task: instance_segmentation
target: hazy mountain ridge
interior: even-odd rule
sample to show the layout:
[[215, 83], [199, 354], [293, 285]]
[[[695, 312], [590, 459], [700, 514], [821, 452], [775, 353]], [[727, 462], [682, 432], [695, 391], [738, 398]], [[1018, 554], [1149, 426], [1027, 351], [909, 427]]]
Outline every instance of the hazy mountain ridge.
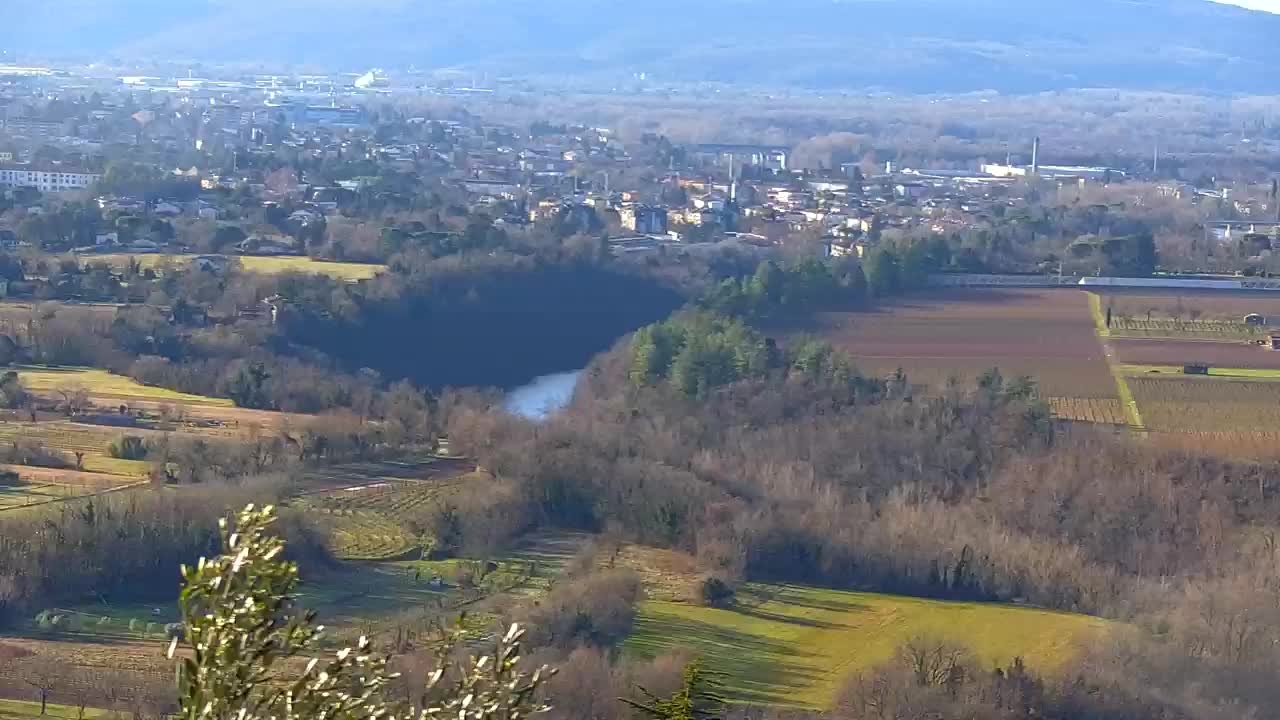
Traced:
[[358, 5], [332, 0], [114, 0], [50, 0], [0, 26], [0, 46], [30, 53], [128, 58], [174, 57], [216, 60], [314, 63], [356, 69], [377, 65], [466, 66], [501, 72], [570, 73], [616, 78], [643, 71], [660, 80], [698, 80], [929, 92], [989, 89], [1019, 91], [1090, 86], [1267, 93], [1280, 92], [1280, 17], [1199, 0], [852, 0], [714, 0], [702, 3], [655, 0], [645, 3], [562, 0], [553, 7], [528, 0], [368, 0]]

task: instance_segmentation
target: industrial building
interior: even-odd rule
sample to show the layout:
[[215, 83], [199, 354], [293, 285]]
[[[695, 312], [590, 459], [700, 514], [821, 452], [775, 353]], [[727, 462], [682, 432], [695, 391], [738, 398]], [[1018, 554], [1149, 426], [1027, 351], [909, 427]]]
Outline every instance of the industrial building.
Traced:
[[695, 158], [705, 161], [709, 160], [721, 165], [757, 166], [777, 171], [787, 171], [791, 151], [788, 147], [776, 146], [736, 144], [700, 144], [692, 146], [690, 149]]
[[982, 164], [979, 169], [986, 176], [1005, 179], [1010, 178], [1035, 177], [1047, 180], [1075, 180], [1105, 183], [1123, 180], [1127, 177], [1126, 172], [1114, 168], [1098, 166], [1079, 166], [1047, 165], [1041, 163], [1041, 147], [1040, 138], [1036, 137], [1033, 142], [1031, 161], [1030, 165], [1015, 165], [1008, 161], [1004, 164]]

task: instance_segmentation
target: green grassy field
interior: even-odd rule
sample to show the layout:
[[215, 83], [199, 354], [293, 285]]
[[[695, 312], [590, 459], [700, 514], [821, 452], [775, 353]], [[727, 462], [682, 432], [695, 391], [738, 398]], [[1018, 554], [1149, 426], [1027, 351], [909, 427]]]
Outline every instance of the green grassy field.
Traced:
[[741, 592], [739, 608], [721, 609], [664, 601], [647, 601], [642, 607], [635, 634], [626, 642], [627, 651], [643, 658], [684, 647], [703, 656], [710, 667], [725, 674], [726, 693], [735, 700], [816, 708], [828, 706], [845, 677], [891, 659], [901, 644], [915, 637], [927, 636], [967, 645], [982, 662], [994, 666], [1022, 656], [1031, 667], [1044, 671], [1057, 669], [1106, 631], [1107, 622], [1091, 617], [995, 604], [932, 601], [903, 597], [790, 586], [749, 585]]
[[[79, 708], [68, 706], [49, 704], [46, 710], [46, 714], [42, 716], [40, 703], [11, 700], [0, 700], [0, 720], [24, 720], [44, 717], [47, 720], [78, 720], [81, 716]], [[111, 715], [109, 711], [92, 708], [86, 708], [83, 715], [86, 720], [105, 717]]]
[[94, 494], [95, 490], [87, 487], [53, 483], [32, 483], [14, 486], [0, 487], [0, 511], [39, 506]]
[[[587, 538], [573, 533], [536, 536], [508, 555], [494, 560], [497, 567], [476, 578], [472, 573], [487, 563], [465, 560], [342, 561], [324, 569], [303, 569], [298, 604], [316, 611], [320, 620], [337, 637], [351, 639], [360, 634], [378, 635], [390, 631], [398, 615], [420, 611], [436, 612], [451, 620], [465, 607], [470, 615], [483, 615], [483, 599], [543, 594]], [[35, 615], [18, 626], [24, 635], [92, 643], [104, 649], [126, 640], [163, 641], [165, 624], [180, 620], [175, 600], [165, 602], [104, 604], [100, 603], [47, 608], [49, 614], [62, 616], [62, 623], [54, 627], [41, 627]], [[462, 577], [475, 577], [474, 585], [464, 589]], [[445, 582], [435, 587], [431, 581], [438, 576]]]
[[36, 504], [42, 504], [82, 496], [85, 492], [77, 492], [75, 488], [48, 483], [27, 484], [10, 487], [0, 487], [0, 510], [20, 508]]
[[[16, 509], [121, 489], [133, 485], [147, 477], [151, 466], [147, 461], [110, 458], [109, 445], [124, 434], [155, 438], [163, 433], [149, 428], [108, 426], [65, 419], [50, 419], [48, 413], [42, 413], [37, 421], [31, 422], [22, 414], [9, 413], [0, 422], [0, 443], [32, 442], [61, 457], [62, 467], [13, 466], [8, 469], [18, 472], [22, 482], [0, 490], [0, 510]], [[0, 367], [0, 371], [16, 371], [25, 389], [49, 402], [61, 402], [64, 393], [83, 391], [92, 406], [112, 412], [119, 405], [127, 405], [135, 409], [177, 407], [188, 418], [207, 415], [225, 416], [238, 428], [237, 416], [260, 412], [236, 408], [230, 400], [189, 394], [144, 385], [132, 379], [97, 368], [30, 366]], [[178, 428], [222, 438], [230, 432], [221, 426], [204, 427], [193, 424]]]
[[94, 397], [119, 399], [126, 402], [132, 399], [220, 407], [233, 407], [232, 401], [222, 398], [214, 398], [190, 394], [144, 385], [128, 377], [114, 374], [100, 368], [70, 367], [17, 366], [10, 369], [16, 370], [23, 385], [30, 391], [43, 395], [51, 396], [61, 389], [77, 389], [82, 388]]
[[[164, 629], [165, 624], [180, 621], [176, 603], [168, 602], [159, 604], [90, 604], [72, 608], [48, 608], [45, 623], [41, 624], [35, 616], [27, 620], [22, 629], [35, 636], [54, 637], [62, 639], [84, 639], [96, 642], [106, 642], [128, 640], [145, 640], [160, 641], [167, 640]], [[49, 618], [58, 617], [58, 625], [49, 625]]]
[[[704, 658], [710, 668], [725, 675], [725, 693], [734, 700], [823, 709], [849, 675], [889, 660], [904, 642], [923, 635], [968, 646], [983, 665], [994, 668], [1021, 656], [1034, 670], [1050, 673], [1063, 667], [1084, 647], [1104, 636], [1110, 623], [1096, 618], [1008, 605], [934, 601], [898, 596], [752, 583], [742, 589], [734, 609], [716, 609], [674, 600], [683, 592], [664, 592], [665, 584], [643, 576], [650, 599], [642, 603], [633, 634], [623, 647], [632, 656], [645, 658], [684, 648]], [[459, 560], [428, 561], [348, 562], [304, 575], [299, 604], [318, 611], [321, 621], [332, 629], [331, 642], [349, 642], [362, 633], [389, 644], [403, 628], [422, 628], [421, 617], [456, 618], [463, 609], [476, 630], [486, 632], [496, 610], [516, 598], [535, 598], [545, 593], [590, 536], [554, 534], [535, 537], [515, 552], [495, 562], [482, 577], [470, 574], [489, 563]], [[26, 631], [110, 653], [133, 642], [161, 643], [164, 623], [176, 620], [174, 602], [153, 604], [93, 605], [48, 609], [62, 618], [53, 633], [31, 619]], [[654, 557], [652, 549], [637, 548], [636, 561]], [[678, 586], [686, 578], [675, 564], [670, 568]], [[631, 557], [625, 551], [618, 557], [628, 567]]]
[[[325, 275], [341, 280], [354, 281], [369, 279], [385, 271], [387, 266], [378, 264], [337, 262], [318, 260], [309, 257], [295, 256], [268, 257], [248, 256], [230, 256], [237, 260], [245, 270], [263, 274], [277, 274], [285, 272], [298, 272]], [[143, 268], [150, 268], [167, 263], [189, 263], [195, 255], [133, 254], [118, 254], [88, 255], [79, 258], [82, 263], [105, 263], [117, 267], [125, 267], [131, 260], [139, 262]]]

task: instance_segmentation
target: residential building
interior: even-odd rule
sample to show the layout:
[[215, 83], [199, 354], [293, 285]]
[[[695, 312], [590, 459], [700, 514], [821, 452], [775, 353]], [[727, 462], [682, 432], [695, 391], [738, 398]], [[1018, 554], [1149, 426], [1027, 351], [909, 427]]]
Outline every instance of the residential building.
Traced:
[[708, 210], [719, 212], [724, 210], [726, 206], [725, 199], [721, 196], [709, 193], [708, 194], [692, 198], [691, 203], [695, 209]]
[[922, 197], [927, 193], [927, 188], [923, 183], [915, 182], [899, 182], [894, 187], [894, 192], [897, 197], [911, 199], [917, 199]]
[[664, 235], [668, 229], [668, 213], [665, 208], [643, 205], [624, 205], [619, 210], [622, 228], [642, 234]]
[[269, 236], [254, 236], [246, 239], [237, 245], [238, 252], [244, 255], [269, 256], [294, 255], [301, 254], [296, 241], [289, 237], [277, 235]]
[[828, 238], [826, 245], [826, 255], [833, 258], [848, 257], [852, 257], [860, 259], [864, 257], [866, 252], [866, 244], [861, 242], [852, 242], [836, 238]]
[[46, 138], [58, 137], [66, 134], [67, 123], [62, 122], [41, 120], [24, 117], [17, 117], [4, 120], [0, 118], [0, 125], [7, 134], [15, 136]]
[[[297, 127], [363, 128], [368, 126], [368, 114], [360, 107], [311, 106], [295, 104], [270, 109]], [[250, 122], [257, 124], [259, 121], [257, 116], [258, 110]]]
[[515, 197], [521, 188], [515, 183], [497, 180], [466, 180], [461, 183], [466, 191], [473, 194]]
[[718, 213], [711, 210], [706, 210], [691, 208], [684, 210], [681, 221], [689, 225], [699, 226], [713, 224], [717, 222], [720, 217]]
[[662, 248], [662, 241], [645, 236], [612, 238], [608, 241], [611, 253], [616, 256], [656, 253]]
[[0, 166], [0, 187], [16, 188], [21, 187], [35, 188], [43, 192], [57, 192], [86, 189], [101, 179], [102, 174], [56, 166], [37, 167], [32, 165], [10, 164]]

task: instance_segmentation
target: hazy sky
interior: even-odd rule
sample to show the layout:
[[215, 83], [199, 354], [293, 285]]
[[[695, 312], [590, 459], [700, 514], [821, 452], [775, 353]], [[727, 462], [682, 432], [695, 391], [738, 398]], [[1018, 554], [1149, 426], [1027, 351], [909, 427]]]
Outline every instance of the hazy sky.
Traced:
[[1258, 10], [1263, 10], [1275, 13], [1280, 14], [1280, 0], [1218, 0], [1218, 1], [1250, 8]]

